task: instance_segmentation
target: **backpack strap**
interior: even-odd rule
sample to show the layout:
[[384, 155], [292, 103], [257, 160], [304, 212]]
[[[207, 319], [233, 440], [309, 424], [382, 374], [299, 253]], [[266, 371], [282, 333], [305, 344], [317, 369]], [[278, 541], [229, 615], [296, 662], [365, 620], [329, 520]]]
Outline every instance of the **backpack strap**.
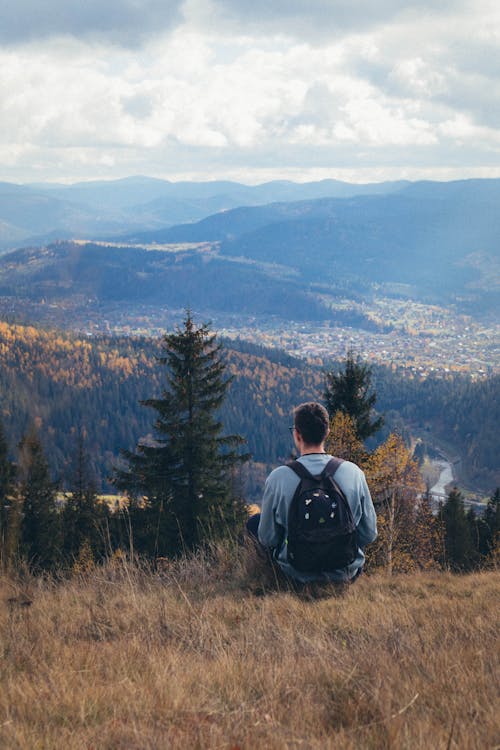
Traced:
[[314, 479], [313, 475], [309, 472], [303, 464], [297, 460], [294, 460], [287, 463], [286, 466], [293, 470], [299, 477], [301, 479]]
[[344, 464], [344, 459], [339, 458], [335, 457], [332, 457], [325, 467], [322, 473], [322, 476], [328, 476], [333, 478], [338, 469], [343, 462]]
[[[299, 460], [295, 460], [287, 463], [286, 465], [290, 468], [302, 479], [316, 479]], [[333, 477], [337, 470], [344, 461], [343, 459], [332, 457], [324, 468], [320, 476], [321, 478], [328, 476], [333, 479]]]
[[348, 512], [352, 520], [352, 513], [347, 499], [345, 494], [342, 489], [335, 480], [334, 476], [336, 472], [342, 463], [344, 463], [344, 459], [341, 459], [333, 456], [327, 464], [321, 475], [323, 477], [328, 477], [336, 490], [342, 497], [348, 510]]

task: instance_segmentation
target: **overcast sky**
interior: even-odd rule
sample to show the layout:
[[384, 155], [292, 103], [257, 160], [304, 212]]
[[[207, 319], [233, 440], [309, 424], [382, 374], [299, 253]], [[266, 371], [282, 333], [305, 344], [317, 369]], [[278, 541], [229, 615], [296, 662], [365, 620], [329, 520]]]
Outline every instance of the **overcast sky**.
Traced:
[[392, 0], [83, 0], [3, 0], [0, 12], [0, 179], [17, 182], [78, 180], [143, 174], [171, 179], [232, 179], [253, 183], [278, 178], [305, 180], [329, 177], [359, 182], [399, 178], [448, 179], [475, 176], [500, 176], [500, 4], [494, 0], [423, 0], [407, 3]]

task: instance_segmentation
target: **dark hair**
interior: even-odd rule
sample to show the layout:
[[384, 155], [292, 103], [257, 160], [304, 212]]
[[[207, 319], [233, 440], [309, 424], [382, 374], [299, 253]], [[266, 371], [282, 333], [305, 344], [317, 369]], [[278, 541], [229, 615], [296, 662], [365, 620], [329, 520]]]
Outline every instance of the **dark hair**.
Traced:
[[296, 407], [293, 412], [294, 418], [294, 426], [301, 435], [305, 443], [309, 445], [320, 445], [325, 439], [328, 433], [329, 427], [329, 416], [327, 411], [321, 404], [314, 402], [307, 402]]

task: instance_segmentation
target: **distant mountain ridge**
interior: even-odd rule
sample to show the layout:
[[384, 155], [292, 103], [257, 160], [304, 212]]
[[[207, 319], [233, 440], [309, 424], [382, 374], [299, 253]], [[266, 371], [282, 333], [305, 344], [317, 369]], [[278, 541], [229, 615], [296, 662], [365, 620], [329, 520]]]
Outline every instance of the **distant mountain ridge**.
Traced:
[[461, 296], [472, 298], [483, 295], [485, 304], [500, 302], [500, 180], [469, 180], [452, 183], [417, 183], [406, 186], [393, 193], [270, 204], [262, 207], [244, 207], [213, 215], [193, 224], [186, 224], [162, 230], [129, 235], [128, 239], [135, 242], [219, 242], [222, 256], [241, 257], [258, 261], [267, 260], [294, 268], [308, 281], [331, 283], [344, 279], [358, 285], [405, 285], [410, 295], [431, 300]]
[[146, 177], [131, 177], [118, 180], [84, 182], [70, 185], [36, 183], [25, 185], [0, 182], [0, 249], [12, 248], [27, 240], [31, 243], [81, 236], [87, 238], [104, 237], [139, 230], [153, 230], [181, 223], [197, 221], [211, 214], [244, 205], [250, 206], [279, 201], [314, 199], [327, 196], [345, 197], [353, 195], [392, 192], [408, 183], [392, 182], [359, 185], [330, 180], [306, 183], [278, 181], [251, 186], [229, 181], [175, 182]]
[[[122, 202], [132, 200], [137, 189], [143, 190], [145, 177], [110, 185], [84, 186], [54, 187], [38, 194], [24, 186], [0, 185], [0, 204], [16, 223], [8, 224], [0, 213], [0, 229], [14, 234], [28, 205], [32, 208], [31, 223], [39, 232], [58, 219], [66, 228], [61, 236], [68, 236], [71, 227], [85, 227], [87, 221], [94, 221], [95, 237], [108, 238], [108, 244], [34, 241], [29, 248], [5, 254], [0, 260], [0, 294], [55, 301], [81, 295], [90, 300], [118, 300], [185, 308], [196, 300], [200, 310], [277, 316], [298, 320], [340, 320], [338, 311], [332, 312], [332, 302], [341, 295], [359, 299], [375, 294], [406, 296], [421, 301], [446, 304], [455, 303], [467, 313], [500, 310], [500, 180], [470, 180], [447, 183], [427, 182], [378, 186], [381, 193], [275, 202], [220, 211], [195, 222], [145, 230], [142, 223], [126, 234], [118, 218], [120, 232], [110, 235], [96, 229], [113, 226], [109, 214], [93, 215], [92, 210], [56, 197], [57, 191], [87, 191], [94, 196], [108, 192], [108, 204]], [[298, 186], [291, 183], [270, 183], [252, 188], [231, 183], [176, 184], [145, 180], [149, 191], [177, 189], [185, 198], [197, 190], [213, 201], [222, 188], [243, 192], [255, 190], [254, 197], [270, 191], [349, 189], [346, 185], [329, 182]], [[340, 316], [345, 324], [371, 326], [370, 321], [358, 313]], [[131, 208], [124, 208], [129, 226], [140, 216]], [[47, 236], [52, 239], [58, 235], [51, 231]], [[356, 186], [368, 191], [373, 186]], [[112, 196], [115, 188], [122, 197]]]

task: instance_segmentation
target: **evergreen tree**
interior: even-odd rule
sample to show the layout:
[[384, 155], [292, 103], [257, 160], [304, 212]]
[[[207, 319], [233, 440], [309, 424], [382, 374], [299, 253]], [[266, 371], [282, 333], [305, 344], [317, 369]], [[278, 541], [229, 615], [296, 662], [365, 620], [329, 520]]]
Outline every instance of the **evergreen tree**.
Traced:
[[35, 430], [31, 429], [20, 443], [19, 462], [19, 499], [21, 515], [20, 532], [20, 552], [34, 569], [48, 569], [55, 566], [60, 560], [61, 527], [59, 514], [56, 504], [56, 488], [51, 479], [48, 466], [40, 440]]
[[348, 415], [353, 419], [357, 438], [363, 441], [379, 430], [383, 424], [383, 417], [378, 417], [372, 420], [373, 407], [376, 401], [376, 393], [370, 393], [372, 370], [359, 356], [355, 356], [353, 351], [349, 349], [344, 366], [337, 371], [332, 370], [326, 373], [326, 388], [324, 396], [328, 412], [332, 417], [338, 410]]
[[15, 471], [15, 466], [10, 460], [8, 454], [8, 447], [2, 422], [0, 422], [0, 566], [7, 562], [15, 543], [12, 537], [14, 516], [13, 518], [13, 499]]
[[481, 551], [483, 555], [491, 556], [495, 548], [498, 547], [500, 540], [500, 488], [497, 488], [492, 496], [489, 500], [486, 509], [483, 520], [483, 525], [482, 546]]
[[466, 567], [468, 569], [472, 569], [479, 567], [481, 559], [482, 533], [482, 527], [483, 525], [481, 519], [477, 517], [472, 507], [465, 513], [468, 527], [470, 543], [470, 552]]
[[64, 542], [63, 546], [65, 558], [70, 562], [74, 562], [80, 554], [81, 550], [85, 547], [87, 558], [91, 556], [95, 559], [102, 556], [104, 552], [104, 546], [102, 528], [102, 522], [106, 515], [106, 508], [98, 500], [96, 489], [91, 477], [89, 467], [89, 459], [84, 445], [85, 433], [80, 431], [77, 441], [77, 446], [75, 454], [73, 472], [62, 517]]
[[440, 524], [437, 517], [433, 514], [432, 503], [432, 498], [428, 490], [418, 497], [415, 506], [415, 515], [412, 539], [412, 556], [419, 568], [426, 569], [433, 567], [439, 558], [442, 546], [442, 542], [440, 530]]
[[134, 524], [135, 542], [142, 550], [154, 555], [169, 555], [194, 548], [211, 534], [218, 535], [241, 521], [242, 503], [235, 502], [233, 491], [235, 468], [248, 457], [239, 454], [238, 447], [244, 441], [238, 436], [221, 436], [223, 427], [216, 415], [224, 399], [230, 380], [226, 375], [221, 346], [206, 324], [196, 327], [188, 310], [182, 326], [162, 339], [166, 355], [158, 360], [167, 367], [167, 386], [160, 397], [141, 402], [156, 411], [157, 417], [154, 426], [155, 438], [138, 444], [136, 452], [122, 452], [128, 463], [128, 469], [116, 471], [115, 486], [128, 492], [133, 498], [130, 509]]
[[450, 491], [447, 500], [441, 510], [445, 538], [444, 551], [445, 555], [444, 564], [456, 571], [464, 571], [469, 570], [473, 567], [475, 560], [474, 548], [472, 540], [470, 525], [465, 512], [462, 494], [456, 487]]

